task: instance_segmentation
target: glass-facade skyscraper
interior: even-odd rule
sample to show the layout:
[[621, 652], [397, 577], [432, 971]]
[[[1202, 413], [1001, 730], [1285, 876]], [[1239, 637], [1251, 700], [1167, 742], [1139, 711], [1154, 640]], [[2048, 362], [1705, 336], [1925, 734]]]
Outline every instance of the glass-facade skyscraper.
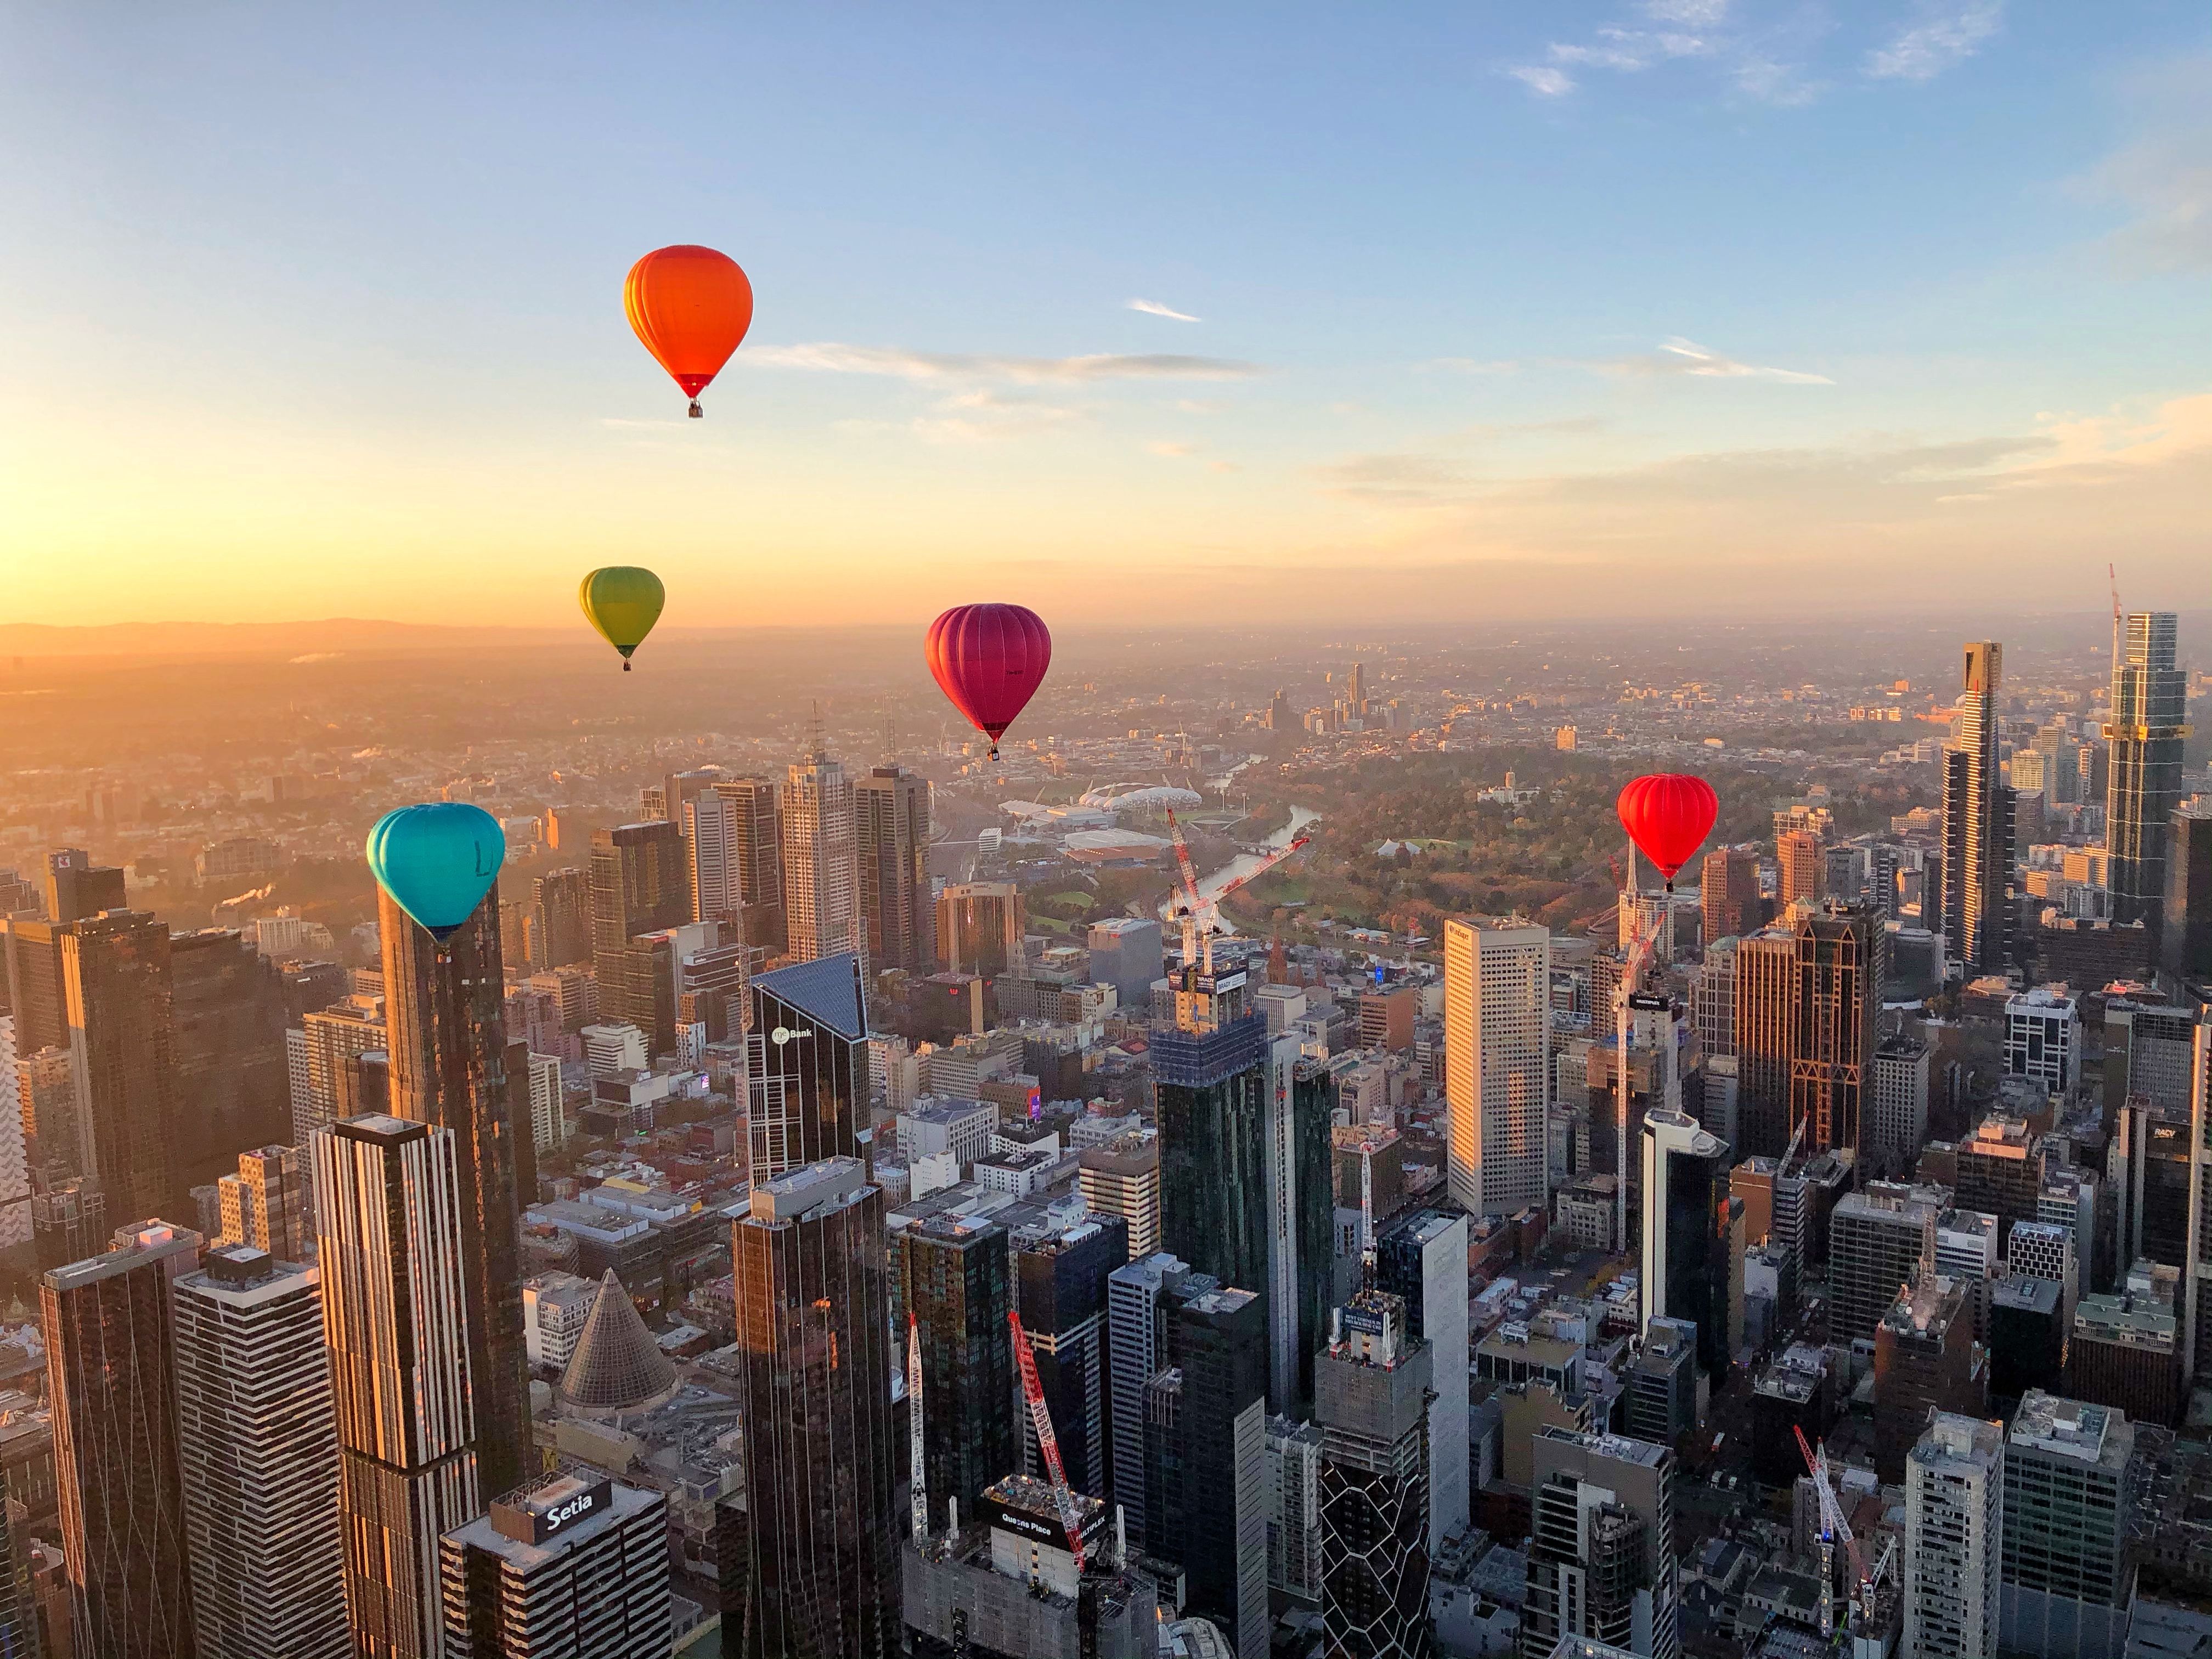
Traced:
[[1944, 757], [1943, 839], [1944, 848], [1942, 924], [1950, 955], [1977, 975], [2002, 971], [2009, 944], [2007, 892], [2012, 867], [2013, 794], [2000, 781], [1998, 742], [2002, 678], [2002, 647], [1993, 641], [1966, 644], [1962, 690], [1958, 699], [1959, 738]]
[[2108, 880], [2115, 922], [2142, 922], [2156, 932], [2162, 921], [2166, 848], [2171, 817], [2180, 799], [2187, 678], [2177, 665], [2177, 618], [2174, 613], [2135, 613], [2127, 617], [2119, 659], [2114, 666], [2110, 719], [2103, 729], [2109, 744], [2106, 805], [2106, 844], [2110, 855]]

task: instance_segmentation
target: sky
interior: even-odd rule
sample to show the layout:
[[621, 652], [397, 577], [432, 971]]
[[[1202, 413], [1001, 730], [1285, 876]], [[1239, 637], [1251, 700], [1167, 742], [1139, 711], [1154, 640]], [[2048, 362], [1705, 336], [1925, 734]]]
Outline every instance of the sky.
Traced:
[[[1443, 5], [131, 4], [0, 3], [0, 623], [283, 621], [337, 616], [541, 627], [574, 623], [577, 580], [597, 564], [645, 563], [669, 586], [665, 626], [905, 622], [985, 598], [1093, 622], [1314, 621], [2104, 609], [2111, 561], [2131, 607], [2197, 608], [2212, 594], [2212, 33], [2200, 0], [2066, 4], [1975, 0], [1606, 0]], [[641, 252], [705, 242], [744, 265], [757, 296], [753, 329], [695, 420], [623, 319], [623, 276]]]

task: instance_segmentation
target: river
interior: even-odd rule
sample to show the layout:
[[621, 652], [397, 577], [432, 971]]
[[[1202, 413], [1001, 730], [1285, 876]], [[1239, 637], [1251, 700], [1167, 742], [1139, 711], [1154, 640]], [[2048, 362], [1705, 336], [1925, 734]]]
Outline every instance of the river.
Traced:
[[[1200, 876], [1198, 884], [1201, 899], [1212, 899], [1229, 884], [1255, 869], [1262, 862], [1260, 854], [1242, 854], [1218, 870]], [[1273, 848], [1284, 847], [1322, 816], [1316, 811], [1292, 805], [1289, 823], [1265, 838], [1262, 844]], [[1180, 891], [1172, 890], [1167, 900], [1161, 905], [1159, 913], [1164, 919], [1171, 919]]]

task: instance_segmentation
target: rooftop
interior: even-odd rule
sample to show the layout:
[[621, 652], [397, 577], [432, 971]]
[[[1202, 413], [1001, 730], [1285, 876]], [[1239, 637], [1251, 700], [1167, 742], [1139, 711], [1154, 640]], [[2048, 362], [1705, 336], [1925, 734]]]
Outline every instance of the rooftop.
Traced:
[[2133, 1451], [2134, 1436], [2124, 1413], [2105, 1406], [2072, 1401], [2031, 1389], [2024, 1396], [2008, 1437], [2008, 1448], [2028, 1449], [2102, 1468], [2117, 1477], [2123, 1472]]

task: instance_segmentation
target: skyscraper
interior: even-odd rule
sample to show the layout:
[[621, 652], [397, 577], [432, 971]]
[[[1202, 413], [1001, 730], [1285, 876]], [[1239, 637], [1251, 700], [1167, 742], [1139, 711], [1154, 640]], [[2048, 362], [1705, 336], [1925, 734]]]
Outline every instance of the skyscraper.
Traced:
[[440, 1542], [445, 1659], [665, 1659], [672, 1642], [672, 1609], [665, 1497], [585, 1473], [544, 1476], [489, 1505], [489, 1512], [447, 1534]]
[[1187, 1265], [1164, 1253], [1139, 1257], [1108, 1276], [1108, 1369], [1111, 1436], [1111, 1498], [1123, 1510], [1128, 1537], [1146, 1547], [1151, 1536], [1146, 1473], [1146, 1391], [1153, 1376], [1169, 1363], [1166, 1319], [1170, 1298], [1191, 1277]]
[[1328, 1338], [1335, 1257], [1334, 1117], [1337, 1098], [1336, 1077], [1325, 1062], [1299, 1056], [1297, 1042], [1280, 1034], [1270, 1040], [1271, 1096], [1268, 1124], [1271, 1194], [1269, 1310], [1271, 1330], [1271, 1399], [1278, 1409], [1306, 1417], [1312, 1407], [1314, 1358]]
[[1734, 1021], [1741, 1152], [1777, 1158], [1785, 1150], [1790, 1136], [1790, 1072], [1799, 979], [1796, 941], [1789, 931], [1777, 927], [1741, 939], [1735, 953]]
[[2212, 985], [2212, 815], [2177, 810], [2169, 820], [2166, 853], [2166, 884], [2160, 942], [2160, 967], [2177, 984]]
[[182, 1471], [179, 1456], [172, 1310], [173, 1282], [195, 1261], [197, 1234], [153, 1223], [126, 1244], [45, 1273], [40, 1287], [61, 1528], [70, 1583], [74, 1637], [81, 1650], [111, 1659], [171, 1659], [195, 1652]]
[[[678, 927], [691, 920], [689, 862], [679, 825], [669, 820], [657, 819], [593, 832], [590, 859], [589, 884], [592, 957], [603, 987], [612, 976], [611, 958], [635, 936]], [[605, 1006], [603, 988], [603, 1012], [620, 1018]]]
[[1649, 1659], [1674, 1659], [1680, 1650], [1675, 1586], [1678, 1562], [1671, 1519], [1675, 1462], [1671, 1449], [1626, 1437], [1544, 1425], [1535, 1434], [1533, 1448], [1530, 1547], [1522, 1629], [1524, 1654], [1549, 1653], [1561, 1638], [1593, 1638]]
[[904, 1307], [915, 1321], [921, 1352], [924, 1469], [933, 1530], [943, 1530], [951, 1504], [971, 1516], [980, 1494], [996, 1480], [1019, 1468], [1021, 1454], [1014, 1421], [1015, 1365], [1007, 1315], [1014, 1307], [1011, 1251], [1006, 1230], [985, 1216], [938, 1215], [908, 1227], [896, 1237]]
[[388, 1115], [345, 1119], [317, 1135], [313, 1148], [324, 1322], [337, 1425], [344, 1596], [356, 1654], [377, 1659], [437, 1659], [442, 1651], [438, 1540], [480, 1510], [455, 1137], [450, 1129]]
[[178, 1431], [196, 1632], [201, 1659], [346, 1659], [352, 1650], [346, 1620], [338, 1499], [338, 1455], [317, 1268], [273, 1259], [264, 1248], [230, 1243], [210, 1249], [204, 1269], [184, 1273], [173, 1284]]
[[[1117, 1217], [1093, 1214], [1071, 1223], [1048, 1221], [1018, 1225], [1011, 1237], [1016, 1306], [1020, 1313], [1071, 1487], [1085, 1494], [1103, 1494], [1110, 1484], [1106, 1458], [1111, 1425], [1107, 1370], [1109, 1277], [1129, 1261], [1127, 1224]], [[1024, 1415], [1019, 1424], [1026, 1472], [1041, 1479], [1046, 1473], [1033, 1426]]]
[[[1407, 1329], [1406, 1303], [1387, 1291], [1364, 1291], [1335, 1312], [1332, 1341], [1316, 1363], [1316, 1420], [1323, 1437], [1319, 1481], [1322, 1527], [1322, 1615], [1327, 1651], [1350, 1659], [1428, 1659], [1436, 1648], [1428, 1592], [1432, 1546], [1429, 1486], [1443, 1460], [1430, 1441], [1431, 1381], [1438, 1350]], [[1466, 1464], [1463, 1401], [1460, 1465]], [[1464, 1375], [1464, 1362], [1449, 1365]]]
[[750, 978], [750, 1026], [747, 1035], [749, 1113], [753, 1178], [756, 1183], [823, 1159], [854, 1157], [870, 1095], [868, 1031], [860, 957], [849, 952], [795, 963]]
[[1177, 1025], [1151, 1032], [1160, 1149], [1163, 1247], [1200, 1273], [1264, 1297], [1269, 1284], [1270, 1239], [1267, 1144], [1270, 1079], [1265, 1016], [1247, 1012], [1244, 969], [1224, 967], [1217, 974], [1209, 961], [1179, 969]]
[[207, 929], [171, 936], [176, 1121], [191, 1130], [178, 1138], [179, 1181], [188, 1186], [211, 1182], [234, 1169], [234, 1157], [244, 1149], [287, 1139], [291, 1131], [285, 1045], [286, 1015], [282, 971], [233, 930]]
[[1747, 933], [1758, 926], [1761, 898], [1755, 849], [1743, 846], [1717, 846], [1707, 853], [1701, 866], [1700, 891], [1703, 935], [1709, 949], [1714, 941]]
[[1186, 1285], [1185, 1294], [1171, 1298], [1170, 1350], [1180, 1383], [1180, 1396], [1172, 1423], [1147, 1428], [1147, 1458], [1157, 1434], [1170, 1443], [1160, 1449], [1176, 1468], [1176, 1498], [1148, 1516], [1152, 1553], [1180, 1562], [1184, 1575], [1187, 1610], [1215, 1622], [1241, 1659], [1264, 1659], [1268, 1650], [1266, 1449], [1267, 1321], [1261, 1298], [1249, 1290], [1196, 1287]]
[[533, 961], [542, 971], [589, 961], [592, 957], [592, 918], [590, 880], [586, 870], [570, 866], [549, 871], [533, 880], [532, 905], [526, 922]]
[[1549, 1201], [1546, 1119], [1549, 1097], [1550, 935], [1540, 924], [1486, 925], [1450, 919], [1443, 926], [1445, 1085], [1449, 1119], [1448, 1180], [1451, 1199], [1474, 1214], [1504, 1214]]
[[96, 915], [104, 911], [126, 908], [125, 872], [118, 867], [94, 866], [88, 853], [79, 848], [58, 848], [47, 854], [45, 890], [46, 916], [57, 924], [65, 924]]
[[2031, 1389], [2022, 1398], [2004, 1443], [1999, 1597], [2000, 1640], [2005, 1650], [2051, 1659], [2118, 1659], [2125, 1645], [2134, 1572], [2129, 1556], [2130, 1523], [2136, 1510], [2136, 1430], [2121, 1412]]
[[744, 1626], [734, 1649], [744, 1659], [778, 1659], [795, 1652], [886, 1659], [899, 1650], [896, 1542], [907, 1528], [894, 1492], [883, 1196], [855, 1159], [841, 1157], [793, 1170], [753, 1188], [750, 1212], [732, 1227], [738, 1354], [746, 1424], [749, 1553]]
[[1906, 1528], [1903, 1547], [1905, 1630], [1900, 1652], [1923, 1659], [1996, 1659], [2000, 1632], [1999, 1577], [2002, 1557], [2004, 1430], [2000, 1424], [1939, 1412], [1911, 1451], [1906, 1468]]
[[385, 1052], [387, 1039], [383, 997], [356, 994], [328, 1007], [306, 1013], [301, 1024], [306, 1054], [304, 1095], [295, 1086], [292, 1100], [291, 1140], [300, 1146], [310, 1146], [313, 1135], [342, 1116], [362, 1115], [343, 1110], [346, 1064], [354, 1057], [370, 1051]]
[[311, 1220], [312, 1181], [309, 1155], [301, 1148], [270, 1144], [238, 1155], [235, 1171], [217, 1182], [223, 1219], [218, 1243], [252, 1246], [283, 1263], [301, 1261], [313, 1234]]
[[2176, 665], [2177, 618], [2174, 613], [2133, 613], [2127, 617], [2113, 678], [2110, 718], [2104, 728], [2110, 752], [2106, 805], [2106, 846], [2110, 854], [2108, 881], [2116, 922], [2142, 921], [2155, 932], [2161, 925], [2166, 880], [2166, 848], [2172, 816], [2180, 799], [2187, 676]]
[[33, 1234], [31, 1202], [32, 1182], [22, 1097], [21, 1075], [15, 1043], [14, 1016], [0, 1013], [0, 1249], [31, 1243]]
[[1668, 1318], [1695, 1325], [1700, 1367], [1715, 1376], [1725, 1376], [1732, 1357], [1729, 1309], [1734, 1269], [1729, 1227], [1730, 1148], [1683, 1113], [1654, 1109], [1646, 1111], [1643, 1127], [1642, 1182], [1645, 1212], [1642, 1231], [1641, 1283], [1644, 1328], [1655, 1318]]
[[720, 780], [689, 806], [695, 919], [740, 922], [744, 942], [775, 957], [787, 949], [783, 883], [782, 824], [777, 783], [760, 777]]
[[1159, 1150], [1157, 1136], [1133, 1131], [1103, 1146], [1087, 1147], [1081, 1153], [1077, 1182], [1086, 1206], [1093, 1212], [1119, 1217], [1127, 1223], [1130, 1259], [1139, 1261], [1153, 1253], [1158, 1243], [1160, 1221]]
[[1887, 938], [1879, 917], [1866, 908], [1832, 902], [1797, 923], [1794, 932], [1795, 957], [1789, 1051], [1789, 1126], [1806, 1125], [1802, 1145], [1808, 1158], [1827, 1149], [1860, 1150], [1864, 1104], [1878, 1035], [1881, 945]]
[[506, 1042], [495, 883], [468, 921], [441, 945], [380, 890], [380, 922], [386, 983], [392, 1116], [448, 1128], [453, 1136], [475, 1449], [484, 1488], [510, 1491], [534, 1465], [529, 1443], [526, 1355], [520, 1300], [520, 1214], [536, 1195], [534, 1145], [528, 1119], [526, 1053]]
[[853, 789], [860, 907], [867, 961], [872, 972], [897, 968], [918, 974], [932, 971], [936, 958], [935, 907], [927, 872], [931, 798], [929, 780], [898, 766], [878, 767], [855, 780]]
[[1450, 1534], [1464, 1528], [1471, 1516], [1468, 1365], [1460, 1358], [1468, 1351], [1468, 1220], [1463, 1216], [1425, 1207], [1394, 1222], [1381, 1232], [1376, 1247], [1376, 1286], [1403, 1301], [1405, 1336], [1428, 1344], [1434, 1356], [1428, 1412], [1430, 1550], [1433, 1553]]
[[988, 978], [1022, 967], [1026, 908], [1018, 886], [1012, 883], [976, 882], [949, 884], [938, 898], [936, 940], [939, 964], [947, 971], [975, 974]]
[[865, 942], [860, 921], [854, 788], [841, 763], [826, 754], [817, 735], [807, 759], [789, 765], [782, 800], [784, 898], [787, 952], [799, 962], [863, 949]]
[[1800, 902], [1816, 903], [1826, 895], [1826, 847], [1821, 836], [1808, 830], [1796, 830], [1779, 836], [1777, 842], [1778, 902], [1783, 910]]
[[2010, 943], [2007, 907], [2013, 854], [2012, 792], [2000, 782], [1998, 743], [2002, 649], [1997, 642], [1984, 641], [1966, 646], [1963, 687], [1958, 701], [1960, 738], [1944, 756], [1944, 904], [1942, 927], [1950, 955], [1978, 975], [2002, 971]]

